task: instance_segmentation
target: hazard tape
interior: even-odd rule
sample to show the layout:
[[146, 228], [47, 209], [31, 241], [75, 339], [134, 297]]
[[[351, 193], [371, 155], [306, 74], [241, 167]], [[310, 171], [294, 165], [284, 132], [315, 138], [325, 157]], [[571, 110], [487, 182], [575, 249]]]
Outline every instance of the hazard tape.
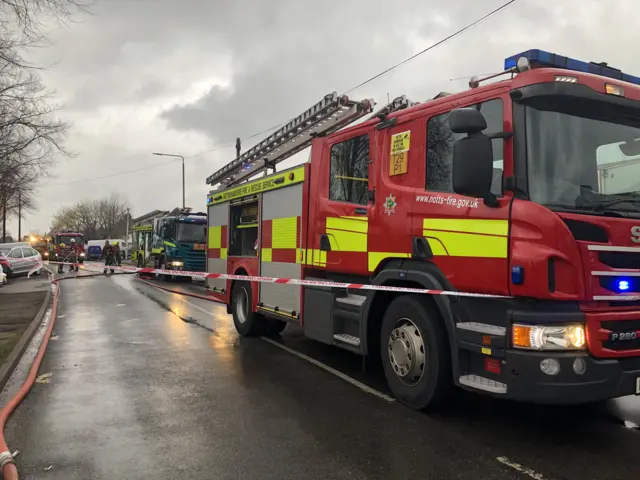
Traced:
[[130, 266], [106, 266], [92, 263], [74, 264], [62, 262], [48, 262], [55, 264], [70, 264], [86, 270], [102, 271], [106, 269], [130, 273], [170, 275], [186, 277], [193, 277], [206, 279], [234, 280], [251, 282], [306, 286], [311, 286], [357, 290], [382, 291], [436, 295], [463, 297], [488, 298], [500, 298], [505, 299], [514, 297], [499, 295], [451, 291], [376, 285], [313, 280], [259, 276], [252, 276], [201, 272], [183, 271], [149, 268], [142, 268]]

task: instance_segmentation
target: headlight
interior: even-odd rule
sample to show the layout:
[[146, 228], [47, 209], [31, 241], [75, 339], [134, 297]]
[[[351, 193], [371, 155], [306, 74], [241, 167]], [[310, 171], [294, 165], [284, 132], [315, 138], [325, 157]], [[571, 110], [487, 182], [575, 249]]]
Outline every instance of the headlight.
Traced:
[[514, 324], [512, 328], [512, 344], [516, 348], [535, 350], [581, 350], [585, 348], [586, 341], [585, 328], [583, 324], [577, 324], [562, 326], [550, 326]]
[[172, 261], [171, 264], [173, 266], [180, 267], [184, 265], [185, 264], [181, 261]]

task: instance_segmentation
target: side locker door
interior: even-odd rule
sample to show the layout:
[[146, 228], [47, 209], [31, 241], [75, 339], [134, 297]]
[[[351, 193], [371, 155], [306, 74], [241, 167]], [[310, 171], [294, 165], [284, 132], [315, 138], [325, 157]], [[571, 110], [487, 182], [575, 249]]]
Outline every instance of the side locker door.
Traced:
[[320, 249], [326, 251], [326, 262], [323, 266], [330, 272], [352, 275], [356, 277], [368, 275], [368, 246], [367, 241], [369, 209], [368, 204], [369, 182], [369, 166], [371, 155], [372, 135], [370, 131], [364, 130], [359, 132], [351, 133], [349, 137], [339, 138], [328, 146], [329, 152], [324, 153], [330, 157], [324, 163], [325, 167], [321, 175], [328, 177], [328, 188], [319, 191], [314, 230], [320, 237]]
[[[302, 199], [304, 184], [300, 183], [295, 185], [263, 193], [262, 198], [261, 250], [260, 271], [262, 276], [286, 278], [301, 278], [301, 231]], [[301, 287], [294, 285], [284, 285], [272, 283], [260, 283], [259, 303], [262, 309], [276, 311], [281, 314], [296, 318], [300, 310]]]
[[[229, 203], [223, 203], [216, 205], [209, 205], [208, 209], [207, 256], [207, 273], [227, 273], [228, 230], [229, 208]], [[222, 279], [208, 279], [206, 281], [206, 287], [217, 293], [225, 293], [226, 289], [227, 281]]]

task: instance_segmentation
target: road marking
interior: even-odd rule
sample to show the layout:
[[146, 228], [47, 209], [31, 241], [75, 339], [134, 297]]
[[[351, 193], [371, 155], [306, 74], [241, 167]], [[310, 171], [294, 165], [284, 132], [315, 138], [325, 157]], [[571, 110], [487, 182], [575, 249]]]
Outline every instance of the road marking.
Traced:
[[60, 315], [57, 315], [57, 318], [63, 318], [67, 316], [64, 314]]
[[[305, 360], [322, 369], [334, 375], [355, 386], [365, 392], [387, 401], [388, 403], [392, 403], [396, 402], [396, 399], [376, 390], [361, 382], [323, 363], [273, 340], [262, 336], [261, 339], [278, 347], [300, 358]], [[178, 293], [182, 301], [208, 315], [213, 316], [213, 313], [191, 302]], [[170, 294], [174, 292], [167, 292], [161, 289], [159, 290], [164, 292]]]
[[118, 304], [115, 306], [120, 307], [126, 306], [126, 304]]
[[265, 337], [261, 337], [261, 339], [298, 357], [348, 382], [367, 393], [371, 394], [388, 402], [392, 403], [396, 401], [396, 399], [376, 390], [361, 382], [325, 364], [287, 346]]
[[37, 377], [35, 381], [36, 383], [45, 384], [49, 384], [52, 376], [52, 373], [50, 372], [46, 373], [45, 373]]
[[496, 460], [501, 463], [533, 479], [538, 480], [545, 480], [545, 477], [541, 474], [520, 464], [511, 461], [505, 457], [497, 457]]

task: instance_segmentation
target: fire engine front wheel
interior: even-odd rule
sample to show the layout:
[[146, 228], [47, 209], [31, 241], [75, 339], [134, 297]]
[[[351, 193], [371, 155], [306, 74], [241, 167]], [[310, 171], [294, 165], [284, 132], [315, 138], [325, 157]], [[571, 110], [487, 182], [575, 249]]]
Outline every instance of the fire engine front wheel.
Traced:
[[233, 285], [232, 296], [233, 319], [235, 327], [239, 334], [244, 337], [259, 335], [264, 332], [266, 324], [266, 319], [261, 315], [252, 311], [252, 293], [251, 284], [247, 282], [238, 282]]
[[449, 394], [452, 382], [450, 350], [445, 328], [435, 307], [424, 296], [412, 295], [399, 296], [392, 301], [384, 315], [381, 331], [381, 353], [385, 376], [390, 388], [397, 399], [411, 408], [420, 409], [436, 406]]

